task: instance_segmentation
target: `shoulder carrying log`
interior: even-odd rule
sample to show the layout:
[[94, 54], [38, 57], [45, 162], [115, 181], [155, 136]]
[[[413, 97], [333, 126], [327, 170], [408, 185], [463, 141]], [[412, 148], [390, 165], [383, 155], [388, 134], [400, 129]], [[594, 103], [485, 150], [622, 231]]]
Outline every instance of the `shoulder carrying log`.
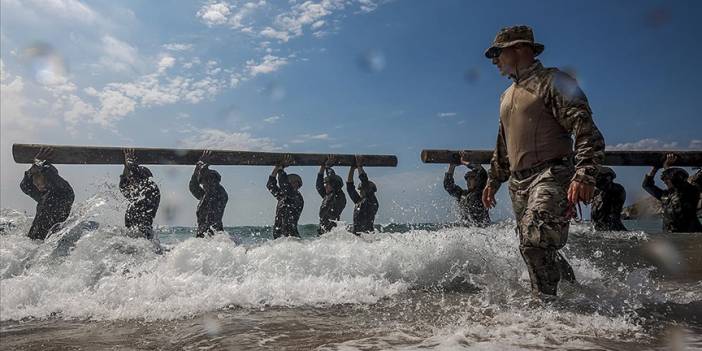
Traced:
[[[12, 152], [15, 162], [28, 164], [33, 162], [34, 157], [43, 146], [52, 148], [53, 152], [49, 161], [54, 164], [124, 164], [124, 147], [115, 147], [71, 146], [32, 144], [13, 144]], [[327, 160], [327, 154], [285, 153], [245, 151], [212, 150], [208, 163], [215, 165], [237, 165], [272, 166], [277, 164], [288, 154], [293, 158], [292, 166], [319, 166]], [[141, 164], [172, 165], [193, 165], [197, 163], [204, 150], [200, 149], [132, 148], [137, 162]], [[365, 167], [397, 167], [397, 157], [393, 155], [362, 155]], [[355, 155], [339, 154], [334, 156], [336, 166], [350, 166], [355, 164]]]

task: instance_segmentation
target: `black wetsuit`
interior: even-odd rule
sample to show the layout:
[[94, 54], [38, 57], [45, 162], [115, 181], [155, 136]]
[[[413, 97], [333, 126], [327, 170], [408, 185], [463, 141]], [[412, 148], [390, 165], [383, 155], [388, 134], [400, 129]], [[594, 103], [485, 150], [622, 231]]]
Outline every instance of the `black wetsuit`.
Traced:
[[283, 170], [279, 170], [277, 174], [277, 179], [273, 176], [269, 176], [267, 184], [267, 188], [278, 201], [276, 208], [275, 220], [273, 230], [273, 237], [276, 239], [282, 236], [289, 236], [300, 237], [297, 226], [302, 211], [304, 207], [304, 200], [302, 194], [291, 186], [288, 176]]
[[66, 180], [59, 176], [58, 171], [55, 167], [47, 162], [33, 165], [32, 168], [38, 169], [39, 173], [43, 174], [46, 180], [46, 187], [45, 191], [40, 191], [33, 183], [30, 171], [26, 171], [23, 179], [20, 185], [22, 191], [37, 202], [36, 213], [31, 227], [28, 234], [29, 238], [43, 240], [58, 229], [56, 225], [65, 221], [70, 214], [71, 208], [74, 201], [74, 191], [70, 185]]
[[196, 211], [198, 227], [196, 237], [203, 237], [213, 235], [215, 231], [223, 231], [223, 225], [222, 220], [226, 205], [228, 201], [228, 195], [225, 189], [220, 185], [221, 177], [217, 172], [204, 167], [199, 173], [197, 167], [191, 178], [189, 185], [190, 191], [194, 197], [200, 200]]
[[646, 191], [657, 199], [661, 201], [663, 212], [664, 229], [670, 232], [702, 232], [702, 225], [697, 216], [697, 207], [700, 197], [700, 191], [694, 186], [686, 181], [681, 182], [672, 189], [664, 190], [655, 185], [654, 178], [647, 174], [644, 178], [642, 186]]
[[125, 226], [130, 229], [135, 229], [142, 233], [149, 240], [153, 238], [153, 221], [156, 215], [160, 201], [160, 191], [156, 183], [151, 179], [152, 174], [148, 168], [138, 165], [129, 162], [126, 167], [127, 174], [121, 174], [119, 185], [120, 190], [129, 203], [125, 215]]
[[487, 171], [482, 167], [476, 167], [473, 172], [476, 172], [477, 182], [475, 189], [466, 190], [455, 184], [453, 174], [446, 172], [444, 180], [444, 187], [447, 192], [457, 200], [463, 225], [486, 226], [490, 224], [489, 210], [485, 208], [482, 202], [482, 192], [485, 186], [487, 178]]
[[610, 183], [609, 186], [604, 185], [605, 189], [598, 187], [594, 190], [594, 195], [591, 206], [591, 220], [594, 224], [595, 229], [601, 231], [627, 231], [626, 227], [622, 224], [621, 214], [626, 197], [626, 192], [623, 186], [617, 183]]
[[361, 182], [361, 186], [364, 190], [364, 196], [362, 197], [357, 191], [353, 182], [347, 182], [347, 191], [354, 205], [352, 233], [356, 234], [366, 232], [374, 232], [374, 220], [378, 210], [379, 204], [375, 194], [375, 190], [371, 184], [366, 173], [360, 173], [359, 178]]
[[324, 174], [319, 172], [316, 181], [316, 189], [323, 200], [319, 212], [320, 222], [319, 235], [328, 232], [337, 225], [334, 221], [338, 221], [346, 204], [346, 198], [342, 189], [343, 187], [343, 182], [334, 172], [331, 168], [326, 168], [327, 178], [331, 183], [334, 189], [331, 193], [327, 194], [324, 185]]

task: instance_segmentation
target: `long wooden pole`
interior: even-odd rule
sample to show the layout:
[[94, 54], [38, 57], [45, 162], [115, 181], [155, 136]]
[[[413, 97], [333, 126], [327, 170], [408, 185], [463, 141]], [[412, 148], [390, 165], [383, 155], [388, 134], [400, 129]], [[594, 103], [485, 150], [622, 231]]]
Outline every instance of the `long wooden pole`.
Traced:
[[[605, 156], [604, 165], [617, 166], [648, 166], [661, 165], [667, 153], [674, 153], [679, 157], [673, 166], [686, 167], [698, 167], [702, 166], [702, 151], [676, 151], [654, 150], [617, 150], [615, 151], [606, 151]], [[438, 163], [443, 164], [459, 162], [460, 156], [460, 151], [456, 150], [422, 150], [421, 155], [421, 160], [425, 163]], [[488, 164], [492, 156], [493, 150], [465, 150], [465, 156], [470, 162], [478, 164]]]
[[[49, 147], [54, 150], [49, 160], [53, 164], [124, 164], [124, 147], [115, 147], [72, 146], [32, 144], [13, 144], [13, 156], [16, 163], [32, 163], [35, 156], [42, 147]], [[291, 155], [295, 166], [318, 166], [324, 163], [329, 155], [325, 154], [285, 153], [244, 151], [212, 150], [209, 163], [213, 165], [233, 165], [272, 166], [278, 164], [285, 155]], [[204, 149], [133, 148], [136, 161], [141, 164], [182, 165], [193, 165], [197, 163], [203, 153]], [[361, 155], [363, 159], [363, 165], [369, 167], [397, 167], [397, 157], [393, 155]], [[355, 164], [355, 155], [343, 154], [334, 154], [335, 161], [334, 166], [351, 166]]]

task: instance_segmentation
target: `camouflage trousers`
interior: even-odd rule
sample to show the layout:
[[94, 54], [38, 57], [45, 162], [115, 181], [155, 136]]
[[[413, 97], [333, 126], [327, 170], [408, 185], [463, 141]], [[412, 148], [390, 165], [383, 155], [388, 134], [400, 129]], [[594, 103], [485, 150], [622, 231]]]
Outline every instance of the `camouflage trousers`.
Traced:
[[520, 252], [527, 266], [530, 278], [532, 293], [539, 294], [556, 295], [558, 285], [564, 270], [569, 270], [569, 275], [574, 281], [574, 276], [570, 267], [558, 251], [565, 245], [568, 237], [569, 221], [566, 215], [568, 205], [567, 190], [574, 172], [573, 166], [567, 165], [555, 165], [524, 179], [519, 180], [512, 177], [509, 183], [509, 190], [517, 224], [516, 230], [520, 240]]

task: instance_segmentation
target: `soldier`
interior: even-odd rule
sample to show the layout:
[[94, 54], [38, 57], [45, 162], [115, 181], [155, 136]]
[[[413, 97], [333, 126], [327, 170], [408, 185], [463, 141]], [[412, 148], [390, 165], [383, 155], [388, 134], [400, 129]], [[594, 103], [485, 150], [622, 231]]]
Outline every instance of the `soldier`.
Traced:
[[[356, 162], [355, 166], [350, 167], [346, 185], [347, 185], [347, 191], [354, 205], [352, 233], [357, 234], [374, 231], [374, 220], [378, 210], [379, 204], [375, 194], [377, 190], [376, 186], [368, 177], [363, 168], [363, 160], [361, 156], [356, 156]], [[354, 184], [354, 172], [357, 168], [359, 176], [361, 182], [357, 191]]]
[[591, 219], [596, 230], [605, 231], [627, 231], [621, 220], [621, 214], [626, 197], [626, 192], [623, 186], [612, 181], [616, 178], [616, 174], [610, 167], [600, 167], [596, 182], [596, 186], [591, 206]]
[[586, 97], [572, 77], [555, 68], [545, 68], [536, 58], [544, 49], [544, 45], [534, 42], [532, 29], [526, 26], [502, 28], [485, 54], [497, 67], [502, 75], [509, 76], [513, 81], [500, 98], [500, 110], [499, 127], [496, 146], [491, 162], [487, 186], [483, 192], [483, 204], [490, 209], [495, 206], [495, 194], [503, 182], [509, 181], [509, 190], [517, 223], [516, 230], [520, 239], [520, 251], [528, 269], [534, 295], [556, 295], [560, 278], [574, 281], [572, 270], [558, 250], [566, 244], [570, 218], [577, 203], [591, 201], [598, 167], [604, 157], [604, 139], [595, 124]]
[[684, 169], [675, 167], [669, 167], [675, 162], [676, 156], [673, 154], [668, 154], [664, 163], [664, 170], [661, 175], [661, 179], [666, 185], [667, 189], [664, 190], [655, 185], [654, 177], [660, 167], [654, 166], [649, 173], [645, 175], [642, 186], [646, 191], [661, 202], [663, 213], [663, 222], [664, 230], [671, 232], [702, 232], [702, 225], [697, 216], [697, 207], [700, 197], [700, 191], [693, 185], [687, 181], [689, 175]]
[[[701, 192], [702, 194], [702, 168], [697, 168], [697, 171], [692, 175], [688, 178], [688, 182], [697, 188], [697, 190]], [[702, 195], [698, 203], [697, 207], [698, 215], [702, 215]]]
[[160, 191], [155, 182], [151, 179], [153, 176], [150, 170], [143, 166], [138, 165], [135, 158], [133, 149], [128, 149], [124, 151], [124, 167], [123, 172], [120, 176], [119, 189], [129, 203], [125, 215], [125, 226], [129, 229], [133, 229], [140, 233], [149, 240], [153, 239], [153, 221], [156, 215], [160, 201]]
[[206, 149], [197, 163], [189, 184], [190, 191], [194, 197], [200, 200], [196, 211], [198, 227], [196, 237], [212, 236], [217, 231], [223, 231], [223, 226], [222, 219], [226, 205], [228, 201], [228, 194], [221, 184], [221, 175], [216, 171], [210, 170], [208, 162], [212, 152]]
[[42, 148], [35, 157], [33, 165], [25, 173], [20, 185], [21, 190], [37, 202], [35, 218], [28, 233], [28, 238], [43, 240], [48, 236], [57, 231], [60, 227], [60, 223], [64, 222], [70, 214], [71, 208], [74, 201], [74, 192], [69, 183], [58, 174], [58, 170], [50, 164], [48, 160], [53, 152], [52, 148]]
[[303, 197], [299, 190], [303, 184], [300, 176], [296, 174], [292, 174], [288, 175], [283, 169], [292, 164], [292, 159], [290, 155], [286, 155], [280, 165], [275, 166], [267, 182], [267, 188], [278, 201], [277, 203], [273, 231], [273, 237], [276, 239], [282, 236], [289, 236], [300, 237], [297, 227], [300, 216], [304, 206], [304, 202]]
[[451, 196], [455, 197], [458, 203], [461, 216], [462, 224], [468, 226], [473, 225], [483, 227], [490, 224], [489, 213], [481, 201], [481, 194], [487, 183], [487, 171], [480, 165], [474, 165], [464, 159], [463, 155], [461, 155], [461, 163], [470, 169], [464, 176], [467, 184], [467, 189], [463, 189], [455, 184], [454, 179], [454, 173], [456, 164], [450, 164], [444, 179], [444, 188]]
[[346, 204], [346, 198], [343, 192], [343, 181], [341, 177], [335, 174], [332, 168], [334, 161], [333, 157], [329, 156], [325, 164], [321, 165], [316, 180], [316, 189], [323, 200], [319, 211], [320, 223], [319, 234], [323, 234], [328, 232], [337, 225], [335, 221], [339, 221], [342, 212]]

